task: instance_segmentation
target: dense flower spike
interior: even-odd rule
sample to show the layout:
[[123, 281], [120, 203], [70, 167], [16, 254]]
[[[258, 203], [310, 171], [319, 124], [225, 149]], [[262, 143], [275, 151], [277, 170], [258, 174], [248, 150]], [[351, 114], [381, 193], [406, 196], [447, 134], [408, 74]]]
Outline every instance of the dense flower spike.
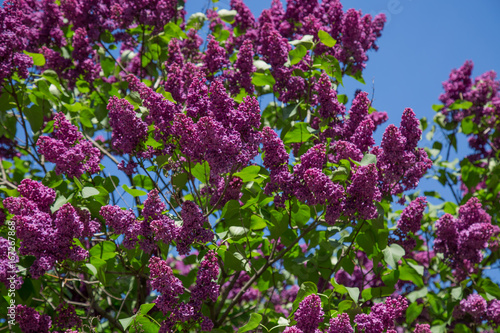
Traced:
[[411, 109], [406, 109], [403, 114], [400, 129], [393, 125], [389, 125], [385, 130], [380, 147], [374, 147], [371, 152], [377, 156], [377, 166], [379, 170], [379, 178], [381, 182], [381, 186], [383, 194], [399, 194], [405, 191], [416, 188], [420, 180], [428, 169], [432, 168], [432, 162], [422, 148], [415, 148], [421, 134], [419, 127], [419, 122], [415, 115]]
[[15, 246], [15, 242], [4, 238], [0, 236], [0, 282], [4, 283], [7, 289], [18, 289], [22, 287], [23, 281], [22, 277], [19, 274], [19, 270], [16, 265], [19, 261], [19, 257], [16, 252]]
[[149, 261], [150, 276], [150, 280], [149, 280], [151, 288], [158, 291], [161, 295], [155, 301], [157, 307], [166, 315], [170, 312], [174, 311], [178, 302], [178, 296], [184, 293], [184, 288], [181, 281], [173, 275], [172, 268], [168, 266], [167, 262], [157, 257], [152, 257]]
[[369, 164], [371, 165], [358, 167], [351, 179], [351, 183], [347, 188], [348, 197], [345, 203], [345, 215], [348, 216], [353, 217], [356, 212], [361, 219], [371, 219], [377, 217], [377, 211], [373, 201], [381, 201], [381, 194], [377, 184], [378, 180], [376, 168], [374, 164]]
[[182, 206], [181, 215], [183, 222], [182, 228], [179, 232], [179, 235], [177, 243], [177, 251], [181, 254], [189, 254], [191, 245], [195, 242], [207, 243], [213, 240], [214, 235], [212, 231], [213, 230], [205, 229], [204, 225], [207, 221], [200, 209], [193, 201], [185, 201]]
[[204, 62], [204, 67], [207, 72], [207, 77], [211, 77], [218, 72], [228, 65], [228, 61], [227, 56], [225, 49], [221, 47], [217, 41], [213, 36], [208, 36], [208, 44], [206, 53], [203, 60]]
[[446, 259], [449, 260], [451, 267], [456, 269], [458, 279], [462, 280], [469, 274], [474, 272], [474, 265], [480, 262], [483, 258], [482, 251], [492, 243], [490, 239], [493, 235], [497, 235], [500, 231], [498, 227], [491, 224], [491, 218], [482, 208], [478, 199], [473, 197], [464, 205], [460, 207], [459, 211], [458, 220], [448, 213], [443, 216], [436, 222], [436, 239], [434, 243], [434, 247], [437, 252], [443, 253]]
[[149, 114], [145, 119], [147, 124], [150, 125], [154, 123], [155, 129], [155, 137], [161, 141], [167, 141], [170, 133], [170, 123], [173, 119], [174, 114], [176, 111], [176, 107], [172, 102], [165, 100], [161, 94], [155, 92], [150, 88], [149, 88], [136, 77], [132, 75], [126, 76], [131, 90], [138, 92], [143, 101], [143, 105], [149, 110]]
[[330, 79], [328, 75], [323, 72], [320, 78], [317, 83], [318, 101], [320, 105], [319, 112], [322, 118], [333, 118], [337, 116], [345, 113], [345, 106], [338, 102], [336, 90], [332, 88]]
[[68, 259], [75, 261], [82, 261], [88, 256], [88, 252], [80, 247], [74, 245], [74, 238], [82, 238], [96, 232], [100, 225], [90, 219], [88, 215], [77, 210], [70, 204], [66, 203], [53, 214], [50, 213], [49, 207], [54, 199], [54, 191], [29, 179], [24, 179], [19, 186], [20, 197], [11, 197], [4, 200], [4, 205], [10, 213], [15, 215], [12, 219], [15, 223], [16, 236], [21, 240], [19, 251], [21, 255], [32, 255], [36, 258], [30, 269], [30, 273], [34, 278], [38, 278], [47, 271], [51, 269], [56, 262]]
[[395, 320], [403, 315], [408, 307], [408, 302], [403, 296], [399, 296], [396, 298], [387, 298], [385, 303], [378, 303], [373, 306], [370, 315], [362, 314], [357, 314], [354, 321], [355, 321], [359, 330], [364, 330], [365, 333], [380, 333], [386, 330], [395, 328]]
[[254, 86], [252, 83], [252, 74], [257, 70], [253, 64], [253, 59], [254, 53], [252, 40], [245, 40], [240, 48], [236, 62], [234, 63], [235, 71], [229, 73], [230, 90], [232, 95], [236, 95], [240, 93], [240, 88], [245, 89], [247, 93], [252, 94], [254, 91]]
[[52, 323], [50, 316], [46, 315], [42, 315], [34, 309], [27, 306], [21, 305], [17, 305], [15, 313], [16, 315], [16, 322], [18, 323], [21, 330], [26, 333], [48, 333]]
[[347, 313], [342, 313], [337, 317], [330, 319], [330, 326], [327, 332], [328, 333], [352, 333], [355, 331], [354, 330], [351, 325], [349, 317]]
[[307, 296], [300, 304], [297, 310], [294, 315], [294, 319], [298, 322], [296, 326], [303, 332], [306, 333], [315, 333], [320, 323], [322, 322], [324, 315], [321, 304], [321, 300], [319, 296], [315, 294]]
[[130, 154], [134, 153], [138, 145], [146, 139], [147, 135], [147, 124], [137, 117], [133, 107], [126, 99], [119, 99], [114, 96], [112, 96], [107, 106], [110, 126], [113, 128], [112, 135], [112, 146], [126, 154]]
[[98, 148], [92, 146], [91, 142], [83, 139], [83, 135], [79, 132], [77, 127], [73, 125], [68, 121], [63, 113], [58, 113], [55, 117], [54, 125], [55, 129], [52, 137], [44, 136], [39, 137], [37, 144], [40, 152], [48, 161], [56, 164], [55, 170], [57, 174], [65, 173], [68, 178], [77, 177], [81, 177], [83, 173], [88, 172], [91, 174], [100, 172], [99, 164], [101, 159], [101, 154]]

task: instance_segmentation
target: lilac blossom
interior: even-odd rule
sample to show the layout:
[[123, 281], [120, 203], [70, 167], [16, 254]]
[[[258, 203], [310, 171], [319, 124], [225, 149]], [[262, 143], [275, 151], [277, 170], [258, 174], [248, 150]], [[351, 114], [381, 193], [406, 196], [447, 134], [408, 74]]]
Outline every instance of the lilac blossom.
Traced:
[[24, 305], [17, 305], [15, 313], [16, 313], [16, 323], [18, 323], [21, 330], [25, 333], [48, 333], [52, 323], [50, 316], [46, 315], [41, 315], [39, 312], [32, 308]]
[[177, 244], [177, 250], [181, 255], [189, 253], [191, 245], [195, 242], [207, 243], [213, 240], [214, 235], [211, 229], [205, 229], [204, 224], [209, 222], [203, 215], [199, 207], [193, 201], [185, 201], [182, 205], [181, 215], [183, 222], [181, 230], [180, 229]]
[[315, 333], [318, 328], [319, 324], [323, 321], [324, 313], [322, 309], [320, 296], [313, 294], [306, 297], [301, 301], [297, 310], [294, 315], [294, 318], [297, 322], [296, 326], [304, 333]]
[[109, 123], [113, 130], [112, 133], [111, 144], [117, 149], [122, 151], [123, 153], [130, 154], [134, 153], [137, 147], [140, 143], [144, 142], [147, 136], [147, 124], [140, 119], [136, 114], [132, 105], [126, 99], [119, 99], [115, 96], [112, 96], [108, 104], [107, 108], [109, 111]]
[[451, 214], [444, 214], [436, 223], [436, 238], [434, 244], [434, 248], [437, 252], [442, 253], [453, 269], [456, 269], [457, 279], [462, 280], [469, 274], [474, 272], [474, 265], [480, 263], [483, 257], [482, 251], [492, 243], [490, 238], [500, 232], [499, 228], [491, 224], [491, 218], [482, 208], [478, 198], [472, 197], [467, 203], [459, 208], [459, 213], [458, 218], [454, 218]]
[[91, 142], [83, 139], [83, 135], [79, 132], [77, 127], [71, 124], [66, 118], [63, 113], [59, 113], [55, 116], [54, 127], [55, 129], [51, 137], [45, 136], [39, 137], [37, 144], [40, 152], [48, 161], [56, 164], [55, 172], [58, 174], [65, 173], [69, 178], [76, 177], [80, 177], [83, 173], [88, 172], [91, 174], [100, 172], [99, 164], [101, 159], [101, 155], [99, 149], [92, 146]]
[[[76, 209], [71, 204], [66, 203], [53, 214], [51, 214], [49, 208], [54, 199], [53, 190], [40, 184], [36, 185], [31, 180], [25, 179], [19, 184], [21, 197], [8, 197], [3, 202], [5, 208], [15, 216], [11, 219], [15, 222], [16, 235], [21, 241], [19, 251], [20, 255], [31, 255], [36, 258], [30, 269], [31, 276], [36, 279], [52, 268], [56, 262], [68, 259], [75, 261], [82, 261], [88, 256], [88, 252], [80, 247], [74, 245], [74, 238], [89, 237], [100, 228], [100, 224], [90, 219], [88, 214]], [[24, 196], [28, 191], [29, 195]], [[41, 200], [36, 202], [33, 200]]]
[[351, 325], [349, 315], [346, 313], [341, 313], [341, 314], [334, 318], [330, 318], [330, 326], [327, 332], [328, 333], [354, 333], [354, 330]]
[[207, 39], [208, 41], [207, 51], [206, 52], [203, 59], [204, 67], [207, 73], [207, 77], [211, 77], [218, 72], [228, 65], [229, 63], [225, 49], [221, 47], [216, 39], [210, 34]]
[[345, 112], [345, 106], [341, 103], [338, 102], [336, 90], [332, 88], [330, 79], [324, 71], [317, 83], [318, 99], [320, 106], [318, 110], [321, 117], [325, 119], [331, 117], [329, 118], [333, 118], [339, 115], [343, 115]]

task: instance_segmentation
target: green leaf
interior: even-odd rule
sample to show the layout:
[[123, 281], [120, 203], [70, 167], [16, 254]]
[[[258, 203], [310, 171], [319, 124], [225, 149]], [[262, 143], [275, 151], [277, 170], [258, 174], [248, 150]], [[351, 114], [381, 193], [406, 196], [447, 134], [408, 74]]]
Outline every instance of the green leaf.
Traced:
[[301, 123], [296, 123], [286, 134], [283, 141], [286, 144], [290, 143], [305, 142], [312, 136], [308, 129], [308, 124], [304, 122], [299, 122]]
[[414, 302], [418, 299], [425, 297], [428, 293], [428, 291], [427, 287], [424, 287], [424, 288], [412, 292], [407, 295], [408, 300], [413, 303]]
[[261, 167], [256, 165], [253, 165], [246, 167], [242, 170], [241, 171], [234, 174], [234, 176], [241, 178], [243, 182], [247, 182], [252, 181], [259, 177], [259, 174]]
[[391, 245], [382, 250], [386, 263], [390, 265], [392, 268], [396, 268], [396, 263], [404, 256], [405, 252], [403, 248], [400, 245], [396, 244], [391, 244]]
[[307, 53], [307, 49], [302, 45], [298, 45], [297, 47], [289, 52], [290, 57], [291, 61], [291, 65], [294, 65], [300, 62]]
[[142, 196], [147, 194], [146, 192], [141, 190], [129, 188], [126, 184], [123, 184], [122, 187], [125, 191], [134, 197]]
[[320, 40], [324, 45], [328, 47], [332, 47], [336, 44], [336, 40], [333, 38], [332, 38], [330, 34], [322, 30], [319, 30], [318, 32], [318, 36]]
[[500, 299], [500, 287], [495, 283], [488, 279], [482, 279], [479, 284], [479, 288], [480, 286], [484, 291], [485, 292], [491, 295], [492, 295], [498, 299]]
[[472, 133], [474, 130], [475, 124], [472, 119], [472, 116], [470, 116], [463, 119], [462, 118], [461, 124], [462, 132], [467, 135]]
[[219, 17], [225, 22], [230, 24], [234, 23], [235, 19], [235, 16], [238, 14], [236, 10], [232, 10], [222, 9], [218, 11], [218, 13]]
[[96, 189], [92, 187], [84, 187], [82, 190], [82, 198], [86, 198], [94, 196], [99, 194], [100, 192]]
[[99, 243], [92, 247], [89, 251], [90, 255], [101, 259], [105, 261], [106, 261], [112, 258], [116, 257], [117, 253], [116, 252], [116, 244], [111, 241], [105, 241]]
[[237, 240], [238, 239], [245, 236], [249, 230], [248, 228], [237, 226], [230, 226], [229, 229], [229, 233], [231, 237], [232, 238]]
[[351, 288], [350, 287], [346, 287], [347, 290], [349, 295], [354, 302], [357, 303], [359, 299], [360, 292], [359, 288], [355, 287]]
[[25, 54], [29, 56], [33, 59], [33, 64], [36, 66], [44, 66], [46, 62], [43, 54], [37, 53], [32, 53], [25, 51], [24, 52]]
[[272, 66], [268, 64], [262, 60], [255, 60], [254, 59], [253, 64], [259, 72], [260, 71], [264, 71], [271, 68]]
[[93, 265], [89, 263], [85, 263], [85, 265], [91, 272], [94, 276], [96, 276], [98, 272], [96, 267]]
[[24, 112], [30, 124], [32, 131], [36, 133], [40, 130], [43, 125], [43, 112], [41, 107], [37, 105], [32, 105], [29, 107], [24, 108]]
[[461, 287], [459, 285], [458, 287], [452, 288], [451, 292], [452, 300], [457, 301], [461, 300], [462, 298], [463, 292]]
[[300, 40], [296, 40], [289, 42], [291, 45], [296, 46], [302, 45], [307, 49], [311, 49], [314, 45], [314, 36], [310, 35], [304, 35]]
[[[400, 276], [400, 280], [406, 281], [410, 281], [416, 284], [420, 288], [424, 286], [423, 283], [421, 274], [420, 276], [415, 269], [405, 264], [404, 264], [399, 267]], [[394, 266], [390, 265], [394, 268], [396, 267]]]
[[81, 93], [86, 93], [90, 92], [89, 83], [85, 81], [81, 80], [77, 81], [76, 85], [78, 89]]
[[410, 305], [406, 310], [406, 323], [410, 325], [410, 324], [414, 322], [421, 313], [423, 309], [424, 304], [419, 304], [415, 302], [411, 304]]
[[51, 188], [55, 188], [59, 186], [63, 181], [63, 177], [61, 175], [57, 175], [54, 171], [48, 171], [42, 181], [43, 185], [44, 185]]
[[252, 83], [256, 86], [264, 86], [268, 85], [272, 87], [275, 83], [276, 82], [273, 76], [261, 73], [255, 72], [252, 78]]
[[469, 109], [473, 104], [472, 102], [468, 101], [462, 101], [458, 100], [460, 101], [455, 101], [453, 104], [448, 107], [448, 109], [453, 110]]
[[208, 162], [204, 161], [202, 164], [198, 163], [193, 167], [191, 169], [191, 173], [192, 175], [203, 183], [208, 183], [208, 179], [210, 172], [210, 166], [209, 168]]
[[131, 325], [137, 315], [134, 315], [134, 316], [123, 319], [120, 319], [119, 321], [125, 330]]
[[115, 66], [115, 62], [113, 59], [105, 57], [101, 57], [101, 62], [100, 60], [101, 67], [103, 71], [105, 77], [107, 77], [114, 72]]
[[165, 24], [164, 31], [165, 35], [173, 37], [180, 39], [180, 38], [185, 39], [187, 39], [188, 38], [186, 34], [178, 25], [173, 22], [169, 22], [166, 26]]
[[317, 286], [313, 282], [307, 281], [303, 283], [302, 283], [298, 292], [295, 300], [293, 303], [292, 309], [293, 309], [292, 313], [290, 315], [295, 312], [299, 305], [302, 300], [306, 297], [310, 295], [318, 293], [317, 292]]
[[156, 305], [153, 303], [145, 303], [147, 304], [142, 304], [140, 307], [139, 313], [145, 315]]
[[444, 105], [432, 105], [432, 109], [437, 112], [438, 112], [444, 108]]
[[153, 321], [151, 317], [146, 315], [138, 314], [130, 325], [129, 333], [158, 333], [160, 327], [158, 323]]
[[262, 321], [262, 315], [256, 313], [252, 313], [251, 312], [249, 321], [243, 326], [240, 328], [239, 328], [237, 332], [241, 333], [250, 331], [255, 329], [259, 326], [261, 321]]
[[371, 164], [376, 164], [377, 162], [377, 160], [376, 155], [370, 154], [365, 154], [360, 162], [359, 162], [361, 166], [365, 166]]

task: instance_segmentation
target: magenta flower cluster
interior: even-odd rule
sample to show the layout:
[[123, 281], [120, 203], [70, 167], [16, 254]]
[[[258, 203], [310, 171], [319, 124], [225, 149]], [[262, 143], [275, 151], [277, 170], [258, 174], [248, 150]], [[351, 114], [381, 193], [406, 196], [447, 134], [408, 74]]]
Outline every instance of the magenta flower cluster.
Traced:
[[405, 249], [405, 252], [409, 254], [416, 245], [416, 240], [409, 235], [410, 233], [414, 235], [420, 230], [424, 211], [427, 205], [426, 197], [419, 197], [414, 200], [406, 207], [404, 208], [399, 220], [397, 224], [397, 229], [395, 233], [399, 238], [397, 242]]
[[483, 256], [482, 251], [492, 244], [492, 236], [497, 236], [500, 232], [500, 228], [491, 223], [491, 218], [483, 209], [478, 199], [474, 197], [467, 201], [467, 203], [459, 208], [458, 218], [453, 217], [451, 214], [445, 214], [435, 223], [436, 231], [436, 238], [434, 242], [434, 250], [443, 254], [445, 258], [456, 271], [455, 275], [458, 280], [462, 280], [475, 271], [475, 265], [481, 262]]
[[403, 316], [408, 306], [407, 300], [403, 296], [399, 296], [396, 298], [387, 298], [384, 303], [378, 303], [372, 306], [370, 314], [356, 314], [354, 321], [357, 325], [358, 330], [368, 333], [381, 333], [387, 330], [391, 330], [395, 328], [395, 320]]
[[55, 198], [55, 191], [35, 181], [25, 178], [18, 187], [21, 197], [9, 197], [2, 202], [9, 213], [15, 215], [11, 218], [15, 223], [16, 235], [21, 241], [19, 251], [20, 255], [31, 255], [36, 258], [30, 269], [32, 277], [37, 278], [53, 268], [56, 262], [65, 260], [82, 261], [88, 256], [88, 251], [74, 244], [74, 238], [90, 237], [100, 229], [100, 222], [91, 219], [89, 211], [75, 208], [68, 202], [52, 214], [50, 208]]
[[139, 220], [132, 210], [124, 210], [117, 206], [106, 205], [101, 208], [100, 213], [107, 225], [113, 228], [115, 234], [120, 235], [124, 235], [123, 243], [124, 247], [131, 249], [139, 242], [141, 249], [149, 253], [156, 249], [155, 241], [160, 241], [169, 244], [176, 241], [178, 253], [182, 255], [187, 254], [191, 251], [191, 245], [196, 242], [205, 243], [209, 242], [213, 240], [214, 235], [211, 229], [206, 229], [204, 224], [209, 222], [204, 216], [199, 207], [193, 201], [185, 201], [182, 206], [181, 214], [182, 220], [182, 226], [177, 225], [173, 219], [166, 214], [166, 205], [161, 201], [158, 190], [154, 189], [148, 193], [148, 197], [144, 202], [144, 208], [142, 211], [143, 219]]
[[473, 322], [478, 323], [483, 321], [487, 321], [494, 326], [497, 327], [500, 325], [500, 301], [495, 299], [488, 302], [479, 294], [470, 294], [466, 299], [462, 299], [459, 304], [455, 309], [453, 314], [455, 318], [464, 320], [468, 320], [472, 319]]
[[16, 323], [18, 323], [21, 330], [25, 333], [48, 333], [52, 323], [51, 317], [47, 315], [42, 315], [34, 309], [24, 305], [17, 305], [16, 310]]
[[149, 263], [150, 273], [150, 282], [151, 288], [161, 293], [155, 301], [156, 305], [167, 317], [161, 324], [160, 332], [170, 332], [175, 325], [179, 323], [200, 324], [203, 331], [211, 331], [213, 324], [210, 319], [201, 313], [201, 307], [204, 302], [209, 300], [213, 302], [217, 300], [219, 293], [219, 286], [216, 282], [219, 274], [219, 266], [217, 257], [214, 251], [209, 251], [200, 264], [197, 275], [196, 283], [191, 291], [191, 295], [188, 302], [180, 301], [179, 296], [184, 293], [184, 288], [181, 281], [173, 275], [172, 269], [168, 266], [167, 262], [156, 257], [151, 258]]
[[407, 108], [403, 113], [401, 123], [399, 128], [393, 125], [389, 125], [384, 132], [381, 145], [373, 148], [371, 152], [377, 156], [377, 167], [379, 170], [379, 178], [382, 193], [395, 195], [416, 188], [420, 180], [428, 169], [432, 168], [432, 162], [423, 148], [416, 148], [422, 132], [419, 126], [420, 123], [411, 109]]
[[77, 127], [73, 125], [68, 121], [63, 113], [57, 113], [54, 119], [54, 131], [51, 137], [47, 136], [40, 136], [37, 142], [40, 154], [44, 155], [45, 159], [50, 162], [55, 163], [56, 166], [55, 171], [58, 175], [64, 173], [69, 178], [80, 177], [86, 172], [91, 174], [100, 172], [99, 164], [101, 159], [101, 154], [98, 148], [94, 147], [90, 141], [84, 140], [82, 134]]
[[113, 130], [111, 141], [114, 148], [126, 154], [133, 154], [136, 150], [137, 146], [145, 140], [147, 136], [147, 132], [148, 128], [146, 123], [141, 120], [136, 114], [132, 105], [126, 99], [119, 99], [112, 95], [107, 107], [109, 111], [109, 123]]

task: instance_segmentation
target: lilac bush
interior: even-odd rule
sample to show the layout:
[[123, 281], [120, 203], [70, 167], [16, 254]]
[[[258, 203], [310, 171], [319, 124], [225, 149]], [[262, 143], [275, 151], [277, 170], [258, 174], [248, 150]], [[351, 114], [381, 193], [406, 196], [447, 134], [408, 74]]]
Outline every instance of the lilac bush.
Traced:
[[[400, 120], [391, 119], [374, 105], [372, 96], [363, 90], [344, 95], [342, 80], [348, 76], [361, 81], [370, 52], [376, 51], [386, 20], [384, 14], [373, 17], [355, 9], [344, 9], [339, 0], [275, 0], [257, 17], [242, 0], [231, 0], [227, 11], [211, 6], [187, 18], [183, 1], [159, 0], [62, 0], [11, 0], [0, 7], [0, 89], [2, 101], [0, 136], [0, 260], [1, 314], [14, 319], [0, 322], [1, 328], [16, 332], [294, 332], [298, 333], [463, 332], [498, 330], [500, 319], [500, 287], [483, 272], [497, 263], [500, 231], [498, 224], [498, 146], [499, 84], [493, 71], [472, 79], [472, 61], [452, 72], [436, 107], [435, 123], [445, 132], [448, 142], [434, 142], [432, 151], [422, 148], [421, 137], [428, 123], [419, 119], [419, 110], [402, 109]], [[474, 153], [462, 159], [456, 169], [449, 171], [450, 162], [435, 153], [456, 146], [456, 135], [466, 134]], [[454, 191], [456, 201], [435, 205], [436, 190], [420, 194], [417, 187], [424, 176], [433, 177]]]

